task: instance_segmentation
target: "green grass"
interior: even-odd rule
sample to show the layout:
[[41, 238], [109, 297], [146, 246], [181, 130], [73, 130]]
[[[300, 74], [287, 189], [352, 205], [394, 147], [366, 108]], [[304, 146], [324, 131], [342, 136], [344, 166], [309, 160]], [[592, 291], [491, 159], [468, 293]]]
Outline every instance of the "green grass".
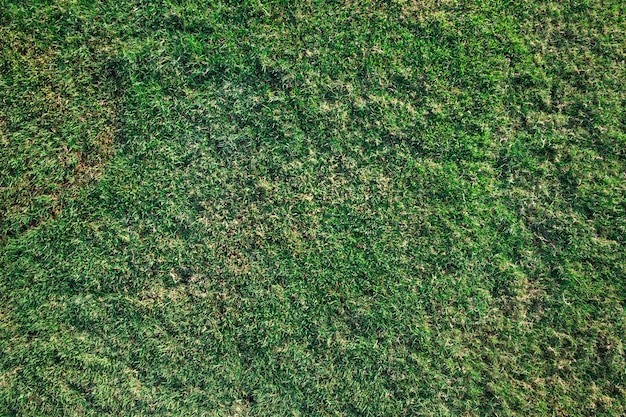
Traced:
[[456, 416], [626, 416], [626, 4], [621, 0], [485, 2], [411, 0], [369, 1], [14, 1], [0, 0], [0, 416]]

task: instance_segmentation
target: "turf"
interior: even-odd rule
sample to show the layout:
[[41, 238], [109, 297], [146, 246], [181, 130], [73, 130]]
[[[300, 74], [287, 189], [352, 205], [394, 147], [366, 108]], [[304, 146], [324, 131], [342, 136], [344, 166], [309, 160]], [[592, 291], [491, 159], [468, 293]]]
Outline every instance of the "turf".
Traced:
[[494, 2], [410, 0], [370, 1], [24, 1], [1, 0], [0, 5], [0, 416], [484, 416], [618, 416], [626, 414], [626, 27], [626, 3], [619, 0]]

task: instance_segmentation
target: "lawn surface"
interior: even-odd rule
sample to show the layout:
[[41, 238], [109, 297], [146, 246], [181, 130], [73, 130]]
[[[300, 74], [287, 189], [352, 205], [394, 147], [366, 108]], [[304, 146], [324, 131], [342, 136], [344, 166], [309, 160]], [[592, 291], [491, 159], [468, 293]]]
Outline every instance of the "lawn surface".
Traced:
[[622, 0], [481, 2], [414, 0], [366, 1], [24, 1], [0, 0], [0, 416], [624, 416], [626, 411], [626, 5]]

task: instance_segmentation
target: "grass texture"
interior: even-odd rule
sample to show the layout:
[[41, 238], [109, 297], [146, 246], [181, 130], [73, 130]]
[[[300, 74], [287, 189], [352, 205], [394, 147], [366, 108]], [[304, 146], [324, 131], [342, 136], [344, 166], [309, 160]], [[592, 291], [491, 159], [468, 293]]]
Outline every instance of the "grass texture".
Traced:
[[0, 0], [0, 416], [624, 416], [626, 405], [626, 3], [619, 0], [523, 1], [388, 0], [299, 1], [262, 0], [214, 1], [22, 1]]

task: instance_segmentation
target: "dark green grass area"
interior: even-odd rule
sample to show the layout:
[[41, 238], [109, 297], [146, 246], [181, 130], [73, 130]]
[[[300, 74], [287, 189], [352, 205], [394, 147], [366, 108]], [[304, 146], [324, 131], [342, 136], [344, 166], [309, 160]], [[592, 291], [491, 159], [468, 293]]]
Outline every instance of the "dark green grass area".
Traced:
[[622, 1], [501, 2], [421, 1], [14, 1], [0, 0], [0, 416], [485, 416], [626, 416], [626, 39], [626, 4]]

